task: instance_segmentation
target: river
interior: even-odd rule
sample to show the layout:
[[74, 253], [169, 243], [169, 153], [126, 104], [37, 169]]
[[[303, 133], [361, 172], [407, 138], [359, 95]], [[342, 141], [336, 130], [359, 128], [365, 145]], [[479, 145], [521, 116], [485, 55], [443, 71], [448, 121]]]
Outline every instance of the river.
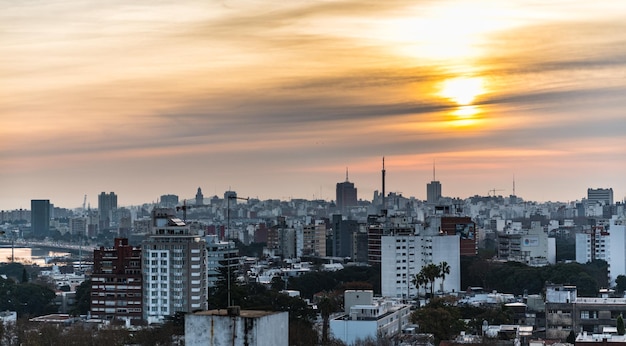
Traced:
[[16, 247], [12, 249], [11, 245], [2, 244], [0, 247], [0, 263], [4, 263], [11, 262], [12, 254], [14, 255], [14, 259], [16, 262], [20, 262], [24, 264], [36, 264], [40, 266], [47, 266], [54, 263], [47, 263], [46, 259], [54, 257], [65, 257], [70, 255], [70, 253], [41, 247]]

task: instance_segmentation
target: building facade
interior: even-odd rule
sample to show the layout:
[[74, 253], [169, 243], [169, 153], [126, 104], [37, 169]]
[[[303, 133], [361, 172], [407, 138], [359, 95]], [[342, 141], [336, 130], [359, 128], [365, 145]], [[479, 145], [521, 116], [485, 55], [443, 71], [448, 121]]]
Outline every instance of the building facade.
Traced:
[[197, 310], [207, 310], [207, 285], [206, 242], [200, 235], [191, 233], [189, 225], [174, 216], [176, 212], [172, 209], [155, 208], [152, 212], [151, 234], [142, 242], [143, 256], [143, 278], [144, 286], [143, 295], [144, 309], [143, 314], [145, 320], [149, 323], [162, 323], [166, 316], [170, 316], [178, 312], [191, 312]]
[[91, 279], [91, 314], [92, 318], [107, 320], [119, 319], [129, 324], [143, 319], [142, 303], [143, 299], [141, 261], [142, 252], [140, 248], [134, 247], [128, 244], [128, 238], [115, 238], [113, 248], [107, 248], [101, 247], [93, 252], [94, 261]]
[[354, 343], [359, 340], [364, 340], [370, 338], [376, 340], [378, 337], [388, 339], [401, 333], [402, 329], [409, 324], [410, 314], [410, 306], [402, 303], [397, 300], [381, 298], [377, 299], [373, 298], [373, 292], [369, 290], [346, 290], [344, 294], [344, 314], [330, 320], [330, 331], [334, 337], [349, 345]]
[[50, 212], [51, 206], [49, 200], [31, 200], [31, 230], [34, 237], [40, 238], [44, 238], [48, 236], [50, 231]]
[[102, 192], [98, 197], [99, 226], [99, 229], [102, 230], [110, 228], [115, 220], [115, 213], [117, 208], [118, 202], [117, 195], [113, 192], [108, 193]]

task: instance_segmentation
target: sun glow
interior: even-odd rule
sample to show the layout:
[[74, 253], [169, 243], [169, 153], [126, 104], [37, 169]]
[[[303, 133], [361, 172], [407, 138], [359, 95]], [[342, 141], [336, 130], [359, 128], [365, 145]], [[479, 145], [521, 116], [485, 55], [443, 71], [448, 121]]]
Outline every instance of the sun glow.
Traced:
[[477, 97], [485, 92], [483, 78], [477, 77], [456, 77], [458, 78], [448, 79], [443, 82], [440, 89], [440, 95], [454, 102], [460, 106], [467, 106], [472, 104]]

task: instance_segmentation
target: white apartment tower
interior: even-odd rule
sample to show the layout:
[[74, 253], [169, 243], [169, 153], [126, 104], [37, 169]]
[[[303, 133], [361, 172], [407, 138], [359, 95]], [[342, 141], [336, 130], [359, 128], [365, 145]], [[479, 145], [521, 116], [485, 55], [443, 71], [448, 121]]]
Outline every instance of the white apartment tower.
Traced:
[[[411, 298], [418, 295], [418, 289], [412, 282], [415, 275], [419, 273], [423, 267], [431, 263], [437, 265], [445, 261], [450, 267], [450, 274], [446, 275], [443, 281], [443, 292], [458, 292], [460, 288], [460, 239], [458, 235], [432, 235], [406, 234], [381, 236], [381, 292], [384, 297], [399, 298]], [[442, 279], [436, 279], [433, 291], [438, 292], [442, 289]]]
[[174, 315], [177, 311], [189, 313], [196, 310], [207, 310], [207, 282], [206, 245], [205, 241], [200, 235], [192, 234], [189, 225], [175, 217], [174, 209], [156, 208], [152, 212], [151, 228], [150, 235], [142, 242], [143, 260], [143, 305], [144, 320], [150, 323], [162, 323], [166, 316]]
[[609, 285], [615, 284], [614, 280], [620, 275], [626, 275], [626, 256], [625, 252], [626, 246], [626, 221], [621, 217], [613, 216], [606, 228], [602, 226], [597, 226], [586, 232], [576, 234], [576, 262], [581, 263], [586, 263], [595, 260], [603, 260], [607, 262], [609, 266]]

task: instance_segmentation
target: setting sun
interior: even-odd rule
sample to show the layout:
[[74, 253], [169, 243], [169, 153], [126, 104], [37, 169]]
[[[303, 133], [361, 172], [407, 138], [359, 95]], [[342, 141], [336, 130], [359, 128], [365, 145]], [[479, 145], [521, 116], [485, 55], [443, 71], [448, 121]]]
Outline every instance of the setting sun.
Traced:
[[451, 100], [452, 101], [461, 106], [466, 106], [472, 104], [476, 97], [484, 93], [485, 91], [483, 85], [483, 78], [477, 77], [457, 77], [459, 78], [447, 79], [441, 84], [440, 95]]

